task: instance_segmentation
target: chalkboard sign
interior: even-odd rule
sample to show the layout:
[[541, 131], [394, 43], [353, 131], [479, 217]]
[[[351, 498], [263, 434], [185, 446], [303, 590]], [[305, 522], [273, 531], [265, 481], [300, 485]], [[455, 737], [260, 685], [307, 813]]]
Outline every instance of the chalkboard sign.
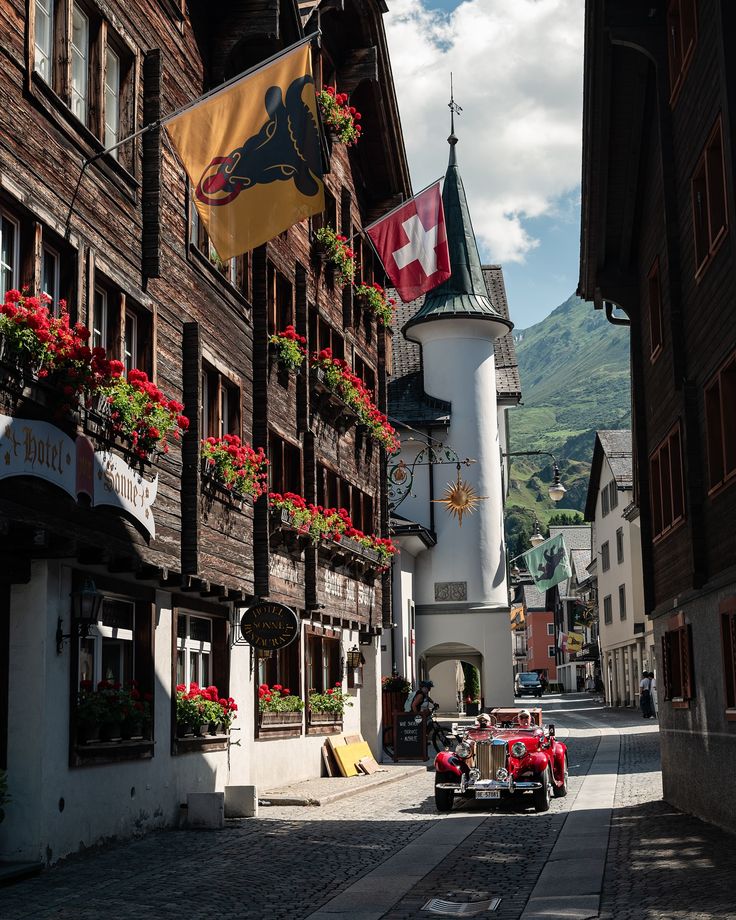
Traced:
[[393, 718], [394, 761], [405, 760], [419, 760], [423, 761], [427, 759], [426, 720], [413, 713], [401, 712], [395, 712]]

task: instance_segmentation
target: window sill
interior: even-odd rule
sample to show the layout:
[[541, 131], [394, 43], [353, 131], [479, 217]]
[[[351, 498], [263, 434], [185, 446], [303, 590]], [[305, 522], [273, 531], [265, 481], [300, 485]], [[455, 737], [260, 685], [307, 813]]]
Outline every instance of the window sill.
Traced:
[[731, 722], [736, 723], [736, 709], [726, 709], [725, 714], [727, 722]]
[[662, 354], [663, 352], [663, 347], [660, 343], [650, 354], [650, 364], [654, 365]]
[[180, 738], [177, 737], [172, 740], [172, 755], [176, 756], [189, 753], [206, 753], [223, 751], [227, 750], [229, 743], [229, 735], [224, 734], [220, 735], [211, 735], [184, 737]]
[[[104, 148], [102, 143], [71, 111], [64, 101], [34, 70], [30, 79], [30, 93], [41, 105], [78, 148], [86, 160], [103, 153]], [[105, 154], [94, 162], [103, 172], [111, 180], [134, 201], [137, 193], [140, 189], [140, 183], [134, 175], [111, 154]], [[135, 141], [131, 141], [133, 148], [130, 159], [135, 162]]]
[[154, 742], [150, 740], [130, 740], [132, 741], [102, 742], [74, 746], [70, 760], [71, 766], [75, 767], [110, 764], [132, 760], [146, 760], [154, 757]]
[[719, 232], [709, 250], [696, 270], [694, 278], [696, 284], [700, 284], [708, 269], [722, 245], [728, 234], [728, 225], [726, 224]]
[[690, 700], [685, 700], [680, 698], [676, 698], [669, 701], [673, 709], [686, 710], [690, 710]]
[[302, 726], [301, 724], [292, 726], [281, 725], [267, 726], [259, 726], [255, 741], [267, 741], [292, 738], [301, 737], [302, 733]]
[[724, 491], [736, 481], [736, 470], [733, 470], [726, 475], [716, 484], [710, 487], [708, 491], [708, 498], [716, 498]]
[[663, 531], [652, 539], [652, 544], [657, 545], [668, 537], [682, 526], [686, 520], [684, 516], [675, 521], [668, 529]]

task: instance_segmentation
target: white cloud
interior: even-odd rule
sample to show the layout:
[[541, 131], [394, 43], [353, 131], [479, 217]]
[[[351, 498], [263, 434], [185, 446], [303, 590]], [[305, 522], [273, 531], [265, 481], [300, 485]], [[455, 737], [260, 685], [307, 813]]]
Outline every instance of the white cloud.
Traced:
[[456, 100], [464, 110], [456, 119], [458, 159], [482, 256], [497, 262], [523, 261], [526, 254], [540, 243], [524, 228], [524, 219], [556, 214], [559, 198], [575, 189], [580, 183], [584, 0], [466, 0], [449, 14], [427, 9], [420, 0], [390, 0], [390, 10], [385, 19], [394, 77], [413, 182], [416, 191], [445, 172], [449, 150], [444, 141], [449, 133], [449, 76], [452, 71]]

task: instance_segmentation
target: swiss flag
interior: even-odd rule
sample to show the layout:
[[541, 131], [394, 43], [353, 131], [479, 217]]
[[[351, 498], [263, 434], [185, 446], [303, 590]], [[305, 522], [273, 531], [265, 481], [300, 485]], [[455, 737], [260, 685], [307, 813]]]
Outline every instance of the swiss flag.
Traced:
[[443, 206], [439, 181], [365, 229], [374, 245], [388, 276], [403, 302], [410, 302], [450, 278], [451, 271]]

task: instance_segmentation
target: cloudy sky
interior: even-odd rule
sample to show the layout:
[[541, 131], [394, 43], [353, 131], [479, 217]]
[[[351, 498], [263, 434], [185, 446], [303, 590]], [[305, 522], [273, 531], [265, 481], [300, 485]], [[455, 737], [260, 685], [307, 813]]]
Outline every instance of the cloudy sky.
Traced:
[[540, 320], [575, 291], [578, 274], [584, 0], [391, 0], [384, 18], [414, 190], [418, 190], [445, 173], [448, 155], [450, 71], [453, 75], [455, 101], [463, 108], [455, 123], [458, 160], [483, 261], [503, 265], [511, 314], [517, 328], [526, 328]]

